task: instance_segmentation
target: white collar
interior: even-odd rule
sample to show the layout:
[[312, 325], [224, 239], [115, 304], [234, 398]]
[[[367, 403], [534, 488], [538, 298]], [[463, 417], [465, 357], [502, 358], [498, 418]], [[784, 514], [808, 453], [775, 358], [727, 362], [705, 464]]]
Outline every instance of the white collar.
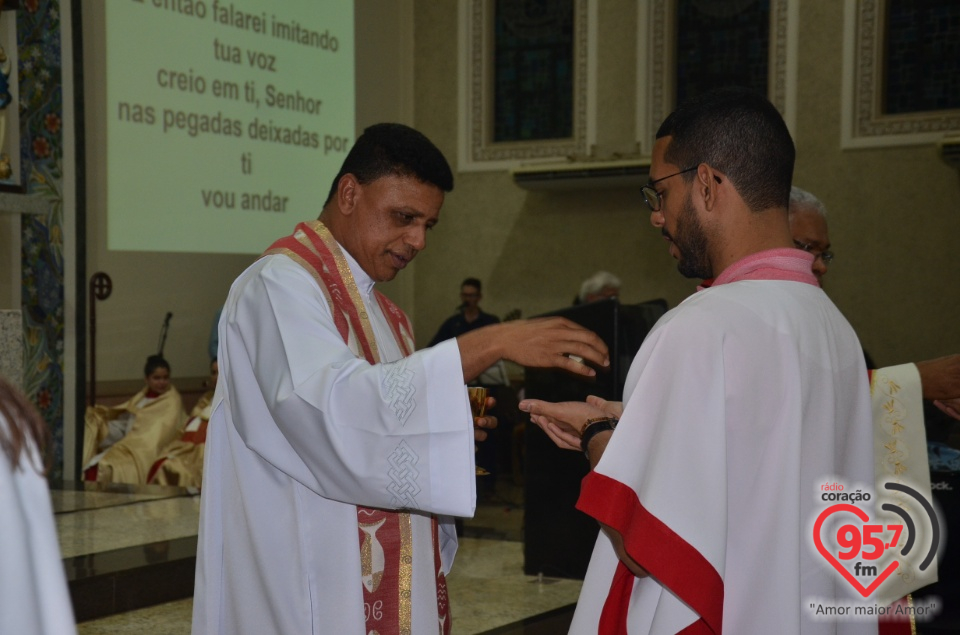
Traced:
[[338, 243], [341, 251], [344, 255], [358, 289], [365, 297], [369, 297], [372, 293], [375, 282], [363, 269], [350, 253], [344, 247]]

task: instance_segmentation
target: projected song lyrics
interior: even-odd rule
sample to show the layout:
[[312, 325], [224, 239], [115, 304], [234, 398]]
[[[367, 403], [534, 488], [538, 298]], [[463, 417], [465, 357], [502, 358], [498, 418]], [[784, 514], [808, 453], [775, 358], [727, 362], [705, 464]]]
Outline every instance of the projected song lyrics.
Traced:
[[[352, 12], [310, 0], [288, 0], [280, 4], [269, 0], [120, 0], [108, 4], [108, 48], [108, 124], [111, 168], [123, 174], [164, 174], [164, 181], [178, 184], [167, 191], [139, 189], [115, 175], [109, 183], [117, 189], [111, 200], [129, 210], [125, 223], [136, 214], [146, 220], [144, 198], [165, 200], [167, 209], [176, 209], [204, 235], [225, 218], [221, 211], [267, 212], [240, 216], [262, 230], [267, 217], [279, 217], [286, 212], [314, 215], [316, 202], [324, 198], [329, 185], [321, 175], [334, 174], [353, 141], [354, 115]], [[127, 151], [126, 160], [116, 158]]]

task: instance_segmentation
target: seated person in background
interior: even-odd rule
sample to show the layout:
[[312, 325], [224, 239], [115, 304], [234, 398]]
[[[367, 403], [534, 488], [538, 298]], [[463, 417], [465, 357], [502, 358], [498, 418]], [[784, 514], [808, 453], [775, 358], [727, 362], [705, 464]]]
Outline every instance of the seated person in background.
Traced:
[[574, 299], [574, 305], [586, 304], [600, 300], [619, 296], [621, 285], [621, 280], [611, 273], [604, 271], [598, 271], [582, 283], [578, 296]]
[[108, 483], [146, 484], [149, 470], [159, 456], [162, 449], [179, 436], [185, 420], [181, 396], [170, 383], [170, 364], [158, 354], [148, 357], [144, 370], [146, 386], [125, 403], [115, 407], [97, 406], [87, 408], [85, 419], [84, 454], [84, 479]]
[[460, 291], [461, 303], [456, 314], [447, 319], [441, 326], [428, 345], [430, 348], [443, 341], [457, 337], [475, 329], [499, 323], [499, 317], [483, 312], [479, 306], [479, 302], [482, 298], [480, 280], [476, 278], [467, 278], [462, 282]]
[[[491, 413], [498, 418], [500, 430], [494, 429], [488, 431], [488, 441], [478, 446], [477, 463], [485, 472], [481, 475], [495, 477], [482, 479], [480, 483], [488, 494], [492, 494], [497, 470], [497, 453], [504, 440], [511, 438], [513, 421], [517, 418], [513, 414], [512, 404], [517, 402], [510, 389], [510, 381], [506, 367], [501, 359], [497, 363], [483, 371], [470, 385], [486, 387], [499, 406]], [[471, 276], [462, 282], [460, 293], [461, 303], [456, 314], [445, 320], [428, 345], [432, 347], [446, 340], [455, 338], [476, 329], [500, 323], [500, 319], [494, 315], [486, 313], [478, 306], [483, 296], [481, 292], [482, 285], [480, 280]], [[510, 406], [510, 412], [504, 411], [504, 406]], [[462, 521], [457, 519], [458, 531]]]
[[153, 484], [200, 488], [202, 479], [204, 452], [208, 422], [210, 417], [213, 397], [218, 377], [218, 362], [214, 358], [210, 365], [210, 373], [209, 390], [200, 398], [191, 413], [182, 435], [163, 449], [158, 460], [154, 463], [148, 476], [148, 483]]
[[[478, 328], [500, 323], [500, 319], [494, 315], [483, 312], [478, 303], [482, 298], [480, 279], [470, 277], [462, 282], [460, 291], [461, 303], [456, 314], [445, 320], [431, 340], [428, 346], [432, 347], [445, 340], [452, 339]], [[501, 359], [498, 363], [485, 370], [471, 385], [477, 385], [490, 387], [509, 386], [510, 380], [504, 363]], [[518, 318], [521, 311], [517, 310], [510, 313], [504, 320], [508, 321]]]

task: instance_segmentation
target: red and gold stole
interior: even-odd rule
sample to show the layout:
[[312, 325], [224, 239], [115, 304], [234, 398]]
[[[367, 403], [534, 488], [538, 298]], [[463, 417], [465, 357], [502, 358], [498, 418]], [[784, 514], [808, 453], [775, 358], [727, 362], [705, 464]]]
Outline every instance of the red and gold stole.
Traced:
[[[412, 537], [410, 513], [357, 506], [358, 534], [364, 591], [366, 631], [380, 635], [410, 635], [412, 624]], [[300, 264], [316, 281], [331, 308], [337, 330], [347, 345], [371, 364], [380, 363], [379, 355], [370, 320], [347, 262], [337, 242], [321, 221], [299, 223], [293, 234], [275, 242], [263, 255], [282, 254]], [[414, 350], [412, 328], [406, 315], [381, 293], [375, 292], [377, 300], [404, 355], [410, 355]], [[434, 517], [432, 527], [439, 621], [438, 631], [446, 635], [450, 632], [449, 606], [445, 578], [440, 568], [439, 540], [437, 521]]]

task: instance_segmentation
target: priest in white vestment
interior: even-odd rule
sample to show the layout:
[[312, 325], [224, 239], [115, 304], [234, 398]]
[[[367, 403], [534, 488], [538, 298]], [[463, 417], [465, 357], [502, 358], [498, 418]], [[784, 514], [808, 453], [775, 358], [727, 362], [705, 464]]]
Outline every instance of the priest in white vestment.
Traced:
[[278, 241], [233, 283], [219, 325], [220, 376], [208, 429], [193, 624], [193, 634], [334, 634], [338, 635], [450, 633], [445, 581], [457, 547], [451, 516], [472, 516], [475, 506], [474, 428], [465, 383], [503, 357], [528, 365], [557, 366], [587, 375], [595, 371], [564, 354], [573, 354], [599, 366], [609, 362], [599, 337], [566, 321], [521, 321], [488, 327], [415, 353], [410, 325], [403, 313], [373, 287], [392, 278], [425, 246], [426, 231], [437, 222], [445, 191], [452, 189], [452, 174], [441, 153], [420, 133], [395, 123], [369, 127], [348, 155], [318, 221], [298, 225], [293, 235]]

